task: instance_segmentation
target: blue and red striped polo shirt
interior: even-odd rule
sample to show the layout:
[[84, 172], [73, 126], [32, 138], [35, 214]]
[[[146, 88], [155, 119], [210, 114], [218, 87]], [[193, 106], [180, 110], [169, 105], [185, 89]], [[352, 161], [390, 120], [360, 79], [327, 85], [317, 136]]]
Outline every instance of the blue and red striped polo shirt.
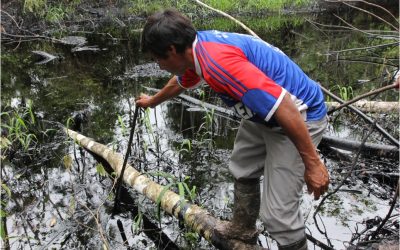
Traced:
[[293, 61], [277, 48], [258, 38], [248, 35], [215, 31], [199, 31], [192, 47], [195, 65], [195, 70], [187, 70], [184, 75], [178, 77], [179, 84], [184, 88], [193, 88], [205, 81], [219, 95], [228, 106], [232, 108], [243, 118], [258, 122], [276, 125], [273, 115], [280, 104], [285, 93], [289, 93], [291, 98], [306, 121], [321, 120], [326, 114], [326, 108], [322, 92], [317, 83], [309, 78]]

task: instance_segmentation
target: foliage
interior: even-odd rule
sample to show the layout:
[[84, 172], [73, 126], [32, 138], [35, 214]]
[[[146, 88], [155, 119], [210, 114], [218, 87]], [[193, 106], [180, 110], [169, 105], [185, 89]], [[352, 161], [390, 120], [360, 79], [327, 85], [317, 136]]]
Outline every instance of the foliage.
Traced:
[[63, 6], [59, 5], [60, 6], [51, 6], [48, 10], [45, 16], [45, 19], [50, 22], [52, 23], [56, 23], [62, 21], [67, 14], [68, 11]]
[[330, 90], [332, 91], [339, 90], [339, 96], [342, 100], [346, 101], [351, 100], [354, 96], [353, 90], [352, 86], [346, 86], [336, 85]]
[[127, 133], [126, 125], [125, 124], [123, 120], [123, 117], [119, 115], [117, 117], [118, 119], [118, 123], [121, 128], [122, 132], [122, 135], [126, 135]]
[[96, 171], [99, 175], [105, 177], [103, 176], [107, 176], [107, 174], [106, 170], [105, 170], [103, 165], [99, 163], [99, 164], [96, 165]]
[[138, 209], [138, 213], [135, 217], [134, 219], [134, 223], [132, 223], [132, 228], [131, 228], [134, 235], [138, 234], [143, 225], [143, 215], [140, 209]]
[[[238, 13], [253, 13], [256, 11], [270, 10], [268, 11], [278, 11], [285, 8], [295, 6], [293, 7], [307, 6], [315, 0], [298, 0], [294, 1], [286, 0], [276, 0], [272, 1], [266, 0], [233, 1], [227, 0], [205, 0], [204, 3], [214, 8], [222, 10], [222, 11]], [[192, 1], [186, 0], [175, 1], [169, 0], [157, 0], [153, 1], [149, 0], [131, 0], [132, 6], [128, 10], [130, 13], [138, 15], [142, 14], [146, 15], [166, 8], [166, 6], [175, 8], [188, 14], [188, 16], [199, 15], [203, 15], [210, 12], [210, 10], [205, 10], [205, 8], [201, 7]]]
[[[49, 132], [56, 131], [53, 129], [45, 129], [42, 122], [34, 111], [32, 100], [28, 100], [25, 106], [11, 108], [6, 106], [5, 110], [7, 110], [0, 113], [1, 120], [0, 127], [2, 132], [0, 145], [1, 153], [1, 160], [5, 159], [9, 154], [13, 155], [18, 152], [23, 156], [30, 156], [27, 152], [38, 152], [37, 147], [39, 143], [49, 136]], [[10, 160], [12, 160], [16, 157], [11, 157]]]
[[200, 143], [204, 144], [209, 148], [207, 149], [212, 150], [214, 147], [214, 136], [215, 110], [213, 109], [210, 110], [204, 107], [205, 113], [205, 114], [203, 118], [203, 122], [200, 126], [198, 130], [197, 136]]
[[157, 172], [152, 172], [146, 173], [154, 177], [156, 176], [160, 177], [164, 177], [169, 183], [167, 185], [166, 184], [158, 197], [156, 202], [158, 206], [157, 213], [157, 217], [160, 221], [160, 209], [161, 201], [166, 192], [174, 187], [176, 187], [178, 191], [178, 193], [181, 199], [184, 200], [188, 199], [189, 201], [194, 202], [195, 199], [197, 195], [196, 185], [191, 188], [190, 188], [187, 183], [190, 178], [189, 176], [184, 177], [184, 179], [180, 180], [176, 177], [168, 173], [160, 171], [155, 171]]
[[1, 112], [1, 129], [6, 135], [1, 137], [1, 145], [2, 155], [6, 151], [13, 147], [17, 148], [21, 147], [26, 152], [32, 144], [35, 144], [38, 140], [36, 135], [32, 133], [33, 129], [37, 126], [35, 115], [32, 109], [32, 103], [29, 101], [26, 107], [18, 108], [5, 112]]
[[23, 8], [24, 12], [26, 11], [33, 12], [40, 12], [40, 13], [45, 9], [47, 2], [47, 0], [25, 0]]
[[[7, 213], [4, 209], [5, 206], [7, 205], [8, 201], [11, 197], [11, 192], [8, 186], [4, 183], [2, 183], [1, 186], [1, 198], [0, 203], [1, 201], [0, 218], [0, 237], [3, 241], [3, 242], [7, 240], [8, 235], [7, 234], [6, 226], [4, 223], [3, 218], [7, 217]], [[3, 198], [6, 196], [7, 198], [7, 200]]]
[[23, 13], [31, 13], [36, 16], [45, 20], [52, 23], [58, 23], [64, 20], [69, 14], [73, 14], [77, 5], [81, 3], [81, 0], [76, 0], [66, 1], [60, 0], [56, 1], [38, 0], [24, 0], [23, 9]]

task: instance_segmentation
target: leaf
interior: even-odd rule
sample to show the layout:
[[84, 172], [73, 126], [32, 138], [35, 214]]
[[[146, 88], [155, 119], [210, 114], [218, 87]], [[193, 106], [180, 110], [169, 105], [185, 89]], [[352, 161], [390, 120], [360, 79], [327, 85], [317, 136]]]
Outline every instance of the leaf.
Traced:
[[133, 234], [137, 235], [141, 227], [142, 223], [142, 214], [140, 210], [139, 213], [135, 216], [134, 221], [134, 223], [132, 223], [132, 230]]
[[49, 225], [50, 227], [54, 227], [54, 226], [57, 222], [57, 221], [56, 217], [52, 217], [51, 221], [50, 219], [50, 224]]
[[96, 171], [99, 175], [105, 177], [103, 176], [107, 176], [107, 173], [102, 164], [97, 164], [96, 167]]
[[3, 183], [4, 184], [1, 184], [2, 189], [5, 190], [9, 198], [10, 196], [11, 198], [11, 192], [7, 185]]
[[75, 212], [75, 199], [73, 196], [70, 201], [69, 209], [69, 213], [72, 214]]
[[6, 231], [6, 226], [4, 222], [3, 221], [2, 219], [0, 222], [0, 236], [2, 240], [5, 240], [7, 238]]
[[8, 138], [1, 136], [0, 139], [0, 149], [4, 149], [9, 147], [12, 143], [11, 142]]
[[186, 191], [190, 197], [190, 200], [193, 201], [194, 201], [194, 200], [196, 196], [196, 186], [193, 186], [191, 190], [189, 188], [187, 184], [185, 183], [183, 183], [183, 187], [184, 186]]
[[65, 155], [63, 158], [63, 163], [66, 169], [69, 170], [71, 169], [72, 165], [72, 157], [69, 155]]
[[166, 191], [168, 191], [171, 186], [175, 184], [173, 183], [171, 183], [169, 184], [163, 188], [163, 189], [160, 194], [157, 198], [156, 204], [158, 205], [157, 208], [157, 217], [159, 221], [160, 219], [160, 215], [161, 209], [160, 211], [161, 200], [163, 196], [164, 196]]
[[157, 198], [156, 204], [157, 202], [158, 206], [161, 202], [161, 200], [165, 194], [166, 190], [167, 192], [173, 184], [174, 183], [169, 183], [171, 184], [166, 185], [163, 189], [160, 194]]
[[0, 217], [3, 218], [7, 216], [7, 212], [1, 209], [0, 212]]
[[177, 182], [180, 197], [182, 198], [180, 199], [184, 199], [185, 195], [185, 191], [182, 183], [180, 181], [178, 184]]

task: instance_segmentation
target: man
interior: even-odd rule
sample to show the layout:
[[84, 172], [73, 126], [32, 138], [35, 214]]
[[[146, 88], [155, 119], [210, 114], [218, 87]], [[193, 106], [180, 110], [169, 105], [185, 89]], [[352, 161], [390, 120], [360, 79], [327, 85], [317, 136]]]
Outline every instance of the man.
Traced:
[[[229, 168], [235, 179], [234, 188], [234, 202], [233, 217], [231, 221], [217, 226], [215, 233], [223, 238], [239, 239], [252, 244], [256, 243], [258, 233], [255, 223], [259, 213], [267, 230], [278, 243], [279, 249], [307, 249], [307, 243], [304, 223], [299, 207], [302, 190], [305, 181], [309, 192], [317, 199], [327, 190], [329, 182], [328, 172], [316, 151], [316, 145], [320, 142], [327, 123], [323, 95], [317, 83], [312, 80], [292, 61], [280, 50], [257, 38], [247, 35], [214, 31], [196, 31], [188, 18], [176, 11], [170, 9], [154, 14], [148, 18], [143, 30], [142, 39], [142, 50], [151, 54], [161, 68], [175, 74], [161, 90], [153, 96], [142, 94], [136, 101], [137, 105], [143, 107], [153, 107], [180, 94], [186, 89], [195, 87], [202, 83], [206, 83], [231, 107], [243, 118], [238, 131], [230, 161]], [[260, 212], [260, 177], [264, 174]]]

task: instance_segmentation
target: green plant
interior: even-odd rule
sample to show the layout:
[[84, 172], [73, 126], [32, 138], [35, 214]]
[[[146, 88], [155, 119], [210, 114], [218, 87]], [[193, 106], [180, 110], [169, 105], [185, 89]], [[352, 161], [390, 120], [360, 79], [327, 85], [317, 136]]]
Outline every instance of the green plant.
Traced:
[[126, 135], [127, 133], [126, 125], [125, 124], [123, 120], [122, 116], [118, 115], [118, 122], [120, 126], [122, 131], [122, 135]]
[[[7, 112], [3, 112], [0, 114], [1, 120], [1, 129], [6, 131], [7, 136], [5, 137], [2, 136], [1, 149], [6, 151], [14, 145], [16, 147], [21, 146], [26, 152], [32, 144], [37, 142], [37, 136], [33, 133], [31, 131], [36, 124], [36, 120], [32, 110], [31, 104], [28, 103], [27, 107], [21, 109], [17, 109]], [[27, 119], [28, 116], [30, 120]]]
[[353, 90], [351, 86], [346, 87], [344, 86], [340, 88], [340, 95], [342, 99], [346, 101], [352, 99], [353, 97]]
[[26, 153], [29, 150], [38, 145], [39, 139], [43, 139], [48, 136], [48, 133], [56, 129], [44, 129], [43, 124], [37, 117], [34, 111], [32, 101], [28, 100], [25, 106], [12, 108], [8, 107], [0, 114], [1, 121], [0, 126], [2, 133], [0, 144], [1, 154], [1, 158], [4, 159], [8, 152], [16, 152], [21, 150]]
[[149, 135], [154, 139], [154, 134], [151, 123], [150, 116], [150, 112], [151, 112], [150, 108], [146, 108], [144, 111], [144, 116], [142, 118], [142, 122], [144, 123], [145, 127], [146, 128]]
[[187, 176], [182, 180], [178, 180], [178, 178], [168, 173], [160, 171], [159, 171], [147, 173], [151, 176], [155, 177], [157, 176], [165, 178], [169, 183], [163, 188], [160, 194], [157, 198], [156, 202], [158, 206], [157, 213], [157, 217], [160, 221], [161, 216], [160, 213], [160, 209], [161, 201], [167, 191], [173, 189], [171, 188], [176, 187], [178, 189], [178, 193], [182, 201], [183, 200], [185, 204], [185, 200], [190, 200], [188, 201], [194, 202], [195, 199], [197, 195], [196, 185], [191, 188], [188, 186], [187, 181], [191, 178]]
[[96, 171], [99, 175], [105, 177], [103, 176], [107, 176], [107, 171], [106, 171], [101, 163], [100, 163], [96, 165]]
[[187, 153], [190, 154], [192, 151], [192, 145], [191, 140], [187, 139], [185, 139], [181, 142], [180, 147], [179, 153], [180, 157], [183, 153]]
[[[0, 237], [3, 242], [8, 242], [8, 238], [6, 224], [5, 225], [6, 218], [8, 214], [4, 208], [5, 207], [6, 207], [8, 202], [11, 197], [11, 192], [7, 185], [4, 183], [2, 183], [1, 186], [1, 198], [0, 221]], [[7, 199], [4, 199], [5, 196], [7, 196]]]
[[53, 6], [49, 7], [45, 16], [45, 19], [50, 22], [53, 23], [57, 23], [63, 20], [64, 18], [67, 14], [68, 9], [67, 9], [61, 5], [57, 5], [59, 6]]
[[64, 167], [69, 171], [71, 170], [72, 166], [73, 159], [72, 158], [70, 155], [65, 155], [62, 159]]
[[350, 86], [344, 86], [336, 85], [330, 90], [332, 91], [339, 90], [339, 95], [342, 100], [347, 101], [352, 99], [354, 95], [353, 90], [354, 89]]
[[138, 234], [140, 230], [142, 227], [143, 221], [143, 217], [142, 213], [139, 208], [138, 210], [138, 214], [137, 214], [134, 219], [134, 223], [132, 225], [132, 232], [134, 235]]
[[198, 233], [194, 232], [185, 232], [184, 235], [185, 240], [190, 244], [191, 248], [191, 249], [195, 247], [198, 241], [199, 237], [200, 237]]
[[210, 110], [204, 107], [203, 107], [205, 111], [205, 114], [203, 118], [204, 121], [200, 126], [198, 130], [198, 138], [201, 144], [205, 144], [210, 150], [214, 147], [214, 142], [213, 138], [214, 132], [214, 124], [215, 110], [213, 109]]
[[46, 4], [47, 4], [47, 0], [25, 0], [24, 2], [23, 9], [24, 13], [25, 11], [34, 12], [38, 12], [41, 14], [45, 8]]

